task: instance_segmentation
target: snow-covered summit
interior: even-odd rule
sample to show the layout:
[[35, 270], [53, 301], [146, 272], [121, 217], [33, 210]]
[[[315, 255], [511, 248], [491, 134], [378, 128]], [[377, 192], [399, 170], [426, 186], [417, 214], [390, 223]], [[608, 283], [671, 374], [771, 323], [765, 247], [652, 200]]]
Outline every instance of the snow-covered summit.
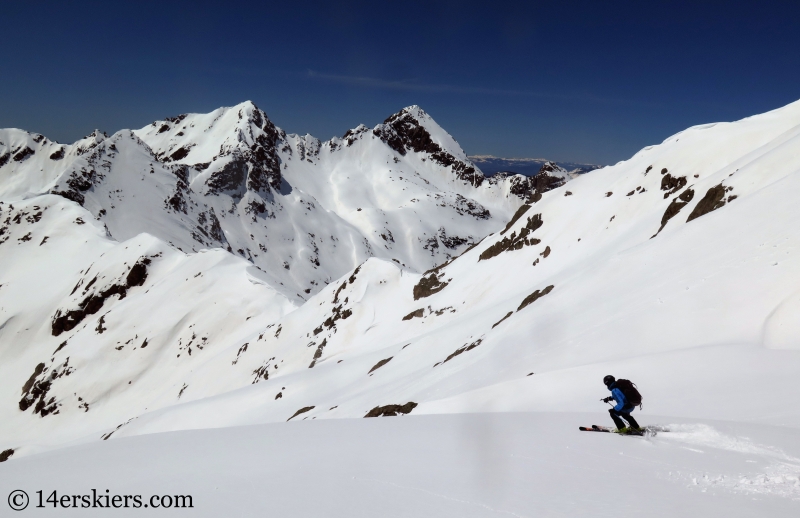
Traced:
[[218, 109], [208, 114], [185, 114], [154, 122], [148, 126], [133, 132], [152, 149], [158, 159], [164, 162], [193, 165], [195, 170], [202, 171], [210, 168], [211, 172], [201, 174], [205, 185], [212, 194], [222, 190], [241, 193], [243, 189], [264, 193], [268, 188], [279, 191], [281, 187], [280, 163], [276, 148], [279, 139], [285, 138], [285, 134], [273, 125], [265, 113], [248, 101], [232, 107]]

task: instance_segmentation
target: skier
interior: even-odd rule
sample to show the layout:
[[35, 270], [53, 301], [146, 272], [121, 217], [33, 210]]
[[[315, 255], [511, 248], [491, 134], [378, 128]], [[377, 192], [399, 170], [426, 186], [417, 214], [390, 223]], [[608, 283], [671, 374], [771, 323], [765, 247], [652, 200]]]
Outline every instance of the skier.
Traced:
[[[635, 419], [631, 416], [631, 412], [635, 409], [634, 403], [628, 400], [622, 390], [618, 387], [614, 376], [608, 375], [603, 378], [604, 385], [611, 391], [612, 395], [602, 400], [607, 403], [613, 400], [617, 403], [613, 408], [609, 409], [609, 413], [617, 428], [617, 433], [623, 433], [638, 432], [641, 430]], [[626, 427], [623, 419], [629, 424]]]

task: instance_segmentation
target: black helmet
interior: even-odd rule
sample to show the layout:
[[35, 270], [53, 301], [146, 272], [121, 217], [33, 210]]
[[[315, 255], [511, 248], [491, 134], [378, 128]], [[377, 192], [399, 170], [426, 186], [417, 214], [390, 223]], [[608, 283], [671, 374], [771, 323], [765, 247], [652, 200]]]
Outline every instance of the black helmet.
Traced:
[[615, 377], [611, 375], [606, 375], [603, 379], [604, 384], [607, 386], [608, 386], [615, 382]]

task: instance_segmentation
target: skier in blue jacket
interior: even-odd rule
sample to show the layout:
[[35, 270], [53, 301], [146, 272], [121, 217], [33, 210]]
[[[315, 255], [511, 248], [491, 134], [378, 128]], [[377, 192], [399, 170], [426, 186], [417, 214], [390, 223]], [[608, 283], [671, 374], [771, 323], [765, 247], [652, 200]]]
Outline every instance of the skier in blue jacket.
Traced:
[[[604, 383], [611, 392], [611, 396], [602, 400], [605, 402], [615, 401], [616, 405], [609, 410], [610, 415], [620, 433], [626, 433], [633, 430], [637, 431], [641, 429], [635, 419], [631, 416], [631, 412], [635, 409], [635, 406], [628, 402], [623, 393], [616, 385], [616, 380], [614, 376], [608, 375], [603, 378]], [[629, 424], [627, 428], [623, 419]]]

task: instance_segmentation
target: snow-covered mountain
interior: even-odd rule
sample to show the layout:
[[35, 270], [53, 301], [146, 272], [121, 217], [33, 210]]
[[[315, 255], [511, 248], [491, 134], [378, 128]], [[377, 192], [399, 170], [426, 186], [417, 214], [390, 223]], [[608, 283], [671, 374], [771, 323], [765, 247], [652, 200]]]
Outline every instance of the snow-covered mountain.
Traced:
[[571, 177], [586, 173], [604, 167], [600, 165], [569, 162], [554, 162], [546, 159], [538, 158], [504, 158], [491, 155], [470, 155], [469, 159], [487, 175], [492, 175], [500, 172], [515, 173], [521, 174], [525, 176], [534, 176], [543, 172], [543, 168], [546, 170], [552, 166], [556, 166], [567, 171]]
[[43, 136], [12, 129], [0, 131], [0, 197], [12, 199], [50, 192], [80, 203], [105, 225], [112, 238], [125, 241], [145, 231], [185, 252], [220, 247], [247, 259], [263, 271], [270, 285], [299, 303], [371, 256], [391, 260], [411, 271], [422, 272], [453, 257], [509, 219], [517, 207], [555, 186], [519, 176], [486, 177], [473, 166], [454, 139], [418, 106], [407, 107], [371, 130], [363, 125], [347, 132], [344, 137], [322, 142], [311, 136], [287, 135], [250, 101], [231, 108], [222, 108], [208, 114], [187, 114], [156, 122], [137, 131], [122, 130], [109, 137], [98, 131], [68, 147], [48, 140]]
[[[372, 130], [362, 126], [328, 142], [282, 133], [249, 103], [207, 115], [188, 115], [109, 137], [96, 134], [68, 147], [11, 129], [1, 133], [0, 278], [0, 450], [13, 450], [14, 458], [64, 445], [169, 431], [303, 420], [497, 411], [606, 413], [597, 400], [607, 394], [600, 381], [607, 373], [636, 380], [645, 397], [644, 425], [654, 414], [691, 420], [716, 419], [800, 427], [794, 396], [800, 389], [800, 237], [795, 193], [800, 189], [800, 101], [783, 108], [735, 122], [692, 127], [623, 161], [546, 191], [520, 177], [485, 178], [450, 138], [417, 107], [405, 109]], [[800, 463], [782, 460], [783, 480], [800, 480]], [[312, 286], [301, 305], [293, 287]], [[797, 498], [799, 485], [787, 485], [782, 495]]]

